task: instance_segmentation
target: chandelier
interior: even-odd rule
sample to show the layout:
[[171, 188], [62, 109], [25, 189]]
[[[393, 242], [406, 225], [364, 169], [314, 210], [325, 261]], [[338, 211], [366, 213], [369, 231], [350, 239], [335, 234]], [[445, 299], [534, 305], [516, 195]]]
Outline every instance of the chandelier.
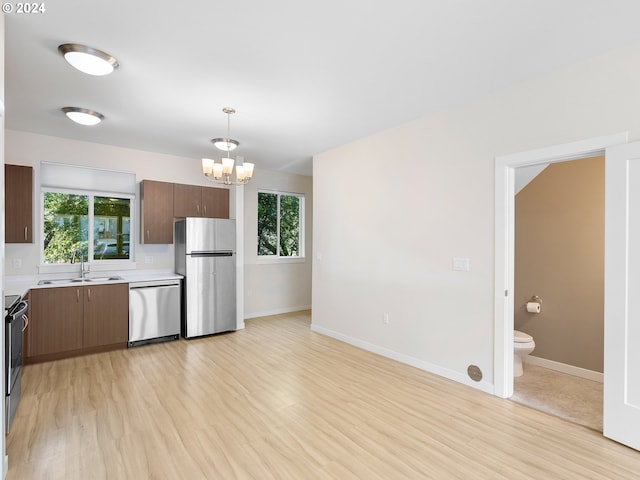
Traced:
[[226, 138], [215, 138], [210, 141], [219, 149], [227, 152], [226, 158], [222, 158], [221, 163], [217, 163], [213, 159], [205, 158], [202, 159], [202, 165], [203, 173], [207, 179], [213, 182], [228, 185], [243, 185], [249, 182], [253, 174], [254, 164], [247, 162], [235, 165], [236, 181], [232, 180], [235, 160], [230, 158], [230, 151], [239, 146], [239, 142], [230, 137], [230, 116], [235, 113], [235, 109], [226, 107], [221, 110], [227, 115], [227, 134]]

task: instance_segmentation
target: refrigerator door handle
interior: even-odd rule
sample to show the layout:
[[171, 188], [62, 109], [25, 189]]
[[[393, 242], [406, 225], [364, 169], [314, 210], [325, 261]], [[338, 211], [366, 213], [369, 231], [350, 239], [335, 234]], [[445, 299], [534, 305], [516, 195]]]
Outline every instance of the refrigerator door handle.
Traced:
[[190, 256], [193, 257], [226, 257], [233, 256], [233, 252], [231, 251], [193, 251], [195, 252], [191, 252]]

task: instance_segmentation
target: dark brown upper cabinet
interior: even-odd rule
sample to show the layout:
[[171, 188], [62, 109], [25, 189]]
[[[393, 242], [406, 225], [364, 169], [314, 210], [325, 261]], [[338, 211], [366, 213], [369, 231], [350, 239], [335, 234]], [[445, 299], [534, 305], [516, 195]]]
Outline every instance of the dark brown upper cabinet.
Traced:
[[172, 183], [147, 180], [143, 180], [140, 186], [141, 208], [141, 243], [148, 244], [173, 244], [173, 206], [174, 184]]
[[202, 216], [202, 195], [201, 193], [202, 187], [193, 185], [178, 184], [174, 184], [173, 213], [174, 217], [180, 218], [187, 217], [198, 217]]
[[33, 167], [5, 164], [5, 243], [33, 243], [33, 238]]
[[202, 187], [202, 202], [203, 214], [202, 216], [210, 218], [229, 218], [229, 190], [224, 188]]
[[179, 184], [174, 184], [174, 217], [178, 218], [193, 217], [220, 218], [229, 218], [229, 190], [224, 188], [207, 187]]

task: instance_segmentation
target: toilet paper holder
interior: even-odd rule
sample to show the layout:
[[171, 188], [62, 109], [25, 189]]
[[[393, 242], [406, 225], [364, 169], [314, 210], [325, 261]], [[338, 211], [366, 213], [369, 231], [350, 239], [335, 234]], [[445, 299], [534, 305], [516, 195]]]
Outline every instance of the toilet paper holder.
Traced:
[[528, 300], [524, 306], [524, 307], [527, 312], [536, 314], [541, 312], [542, 299], [538, 296], [537, 295], [533, 295], [529, 301]]

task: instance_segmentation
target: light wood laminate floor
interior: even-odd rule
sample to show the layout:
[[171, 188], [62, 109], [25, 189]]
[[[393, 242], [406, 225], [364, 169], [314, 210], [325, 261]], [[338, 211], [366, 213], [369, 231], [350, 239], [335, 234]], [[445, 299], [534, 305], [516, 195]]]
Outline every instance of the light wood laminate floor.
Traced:
[[249, 320], [242, 331], [200, 339], [172, 342], [25, 367], [22, 402], [8, 439], [9, 471], [7, 480], [79, 479], [262, 479], [639, 479], [640, 453], [610, 441], [597, 432], [484, 393], [311, 332], [309, 312]]

